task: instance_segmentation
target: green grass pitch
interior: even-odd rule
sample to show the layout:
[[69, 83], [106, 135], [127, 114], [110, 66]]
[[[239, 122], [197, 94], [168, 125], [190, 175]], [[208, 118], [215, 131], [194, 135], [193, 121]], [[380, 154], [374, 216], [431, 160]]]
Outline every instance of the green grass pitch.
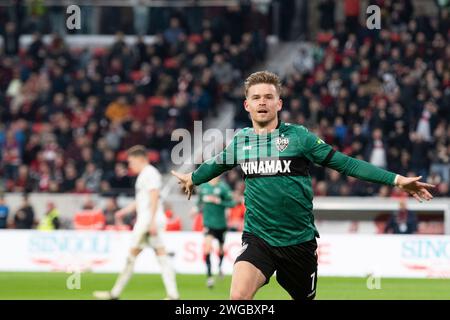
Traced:
[[[381, 278], [381, 289], [368, 290], [365, 278], [318, 277], [318, 291], [316, 299], [364, 299], [450, 299], [450, 279], [403, 279]], [[0, 276], [0, 299], [56, 299], [60, 300], [73, 299], [81, 300], [92, 299], [92, 291], [97, 290], [107, 290], [111, 288], [118, 274], [104, 274], [82, 273], [80, 279], [80, 289], [67, 289], [67, 278], [71, 275], [64, 273], [37, 273], [15, 272], [2, 272]], [[186, 275], [178, 274], [177, 278], [181, 299], [194, 300], [228, 300], [231, 277], [226, 275], [223, 279], [217, 279], [216, 286], [212, 289], [206, 288], [205, 283], [206, 278], [202, 275]], [[135, 274], [123, 293], [122, 299], [164, 299], [165, 293], [160, 275], [154, 274]], [[271, 281], [257, 293], [255, 299], [274, 300], [283, 299], [288, 300], [289, 296], [279, 285], [273, 276]]]

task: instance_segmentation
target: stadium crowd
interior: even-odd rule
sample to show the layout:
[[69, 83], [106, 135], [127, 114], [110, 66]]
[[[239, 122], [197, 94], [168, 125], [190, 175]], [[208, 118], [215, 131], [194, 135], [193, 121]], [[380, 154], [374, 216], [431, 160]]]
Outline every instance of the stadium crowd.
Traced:
[[[321, 31], [311, 45], [301, 45], [294, 65], [294, 71], [284, 79], [282, 121], [303, 124], [341, 152], [370, 162], [375, 165], [403, 175], [421, 175], [425, 180], [437, 185], [434, 196], [449, 196], [450, 160], [450, 8], [440, 10], [439, 17], [426, 16], [416, 9], [416, 16], [410, 0], [397, 1], [370, 1], [381, 7], [382, 30], [372, 30], [354, 21], [351, 12], [360, 10], [349, 8], [344, 23], [330, 23], [329, 17], [335, 14], [327, 11], [332, 1], [322, 1], [321, 5], [327, 7], [320, 23]], [[335, 171], [313, 166], [311, 172], [316, 196], [395, 196], [396, 189], [363, 182], [351, 177], [344, 177]], [[236, 127], [250, 126], [246, 111], [239, 109], [235, 120]], [[228, 179], [233, 186], [240, 179], [233, 173]], [[358, 1], [345, 1], [350, 4], [358, 5]], [[237, 106], [242, 98], [237, 96]]]
[[[30, 45], [20, 50], [15, 20], [8, 21], [2, 29], [3, 45], [0, 49], [0, 190], [8, 192], [43, 192], [102, 193], [107, 195], [132, 192], [133, 178], [127, 170], [125, 150], [136, 143], [148, 146], [150, 161], [164, 173], [170, 168], [171, 132], [178, 127], [192, 129], [193, 122], [218, 113], [218, 107], [223, 100], [234, 101], [236, 106], [235, 128], [250, 126], [248, 115], [242, 107], [243, 91], [235, 90], [256, 63], [264, 61], [266, 49], [265, 40], [266, 30], [261, 29], [263, 17], [252, 11], [252, 19], [243, 19], [249, 12], [231, 6], [211, 19], [188, 19], [179, 12], [168, 19], [167, 25], [155, 34], [153, 43], [146, 43], [140, 35], [132, 46], [125, 42], [123, 33], [117, 33], [114, 44], [108, 48], [75, 48], [68, 46], [64, 37], [54, 34], [49, 44], [36, 32]], [[434, 196], [449, 196], [450, 168], [450, 10], [442, 9], [436, 17], [422, 15], [408, 0], [396, 1], [371, 0], [382, 8], [382, 30], [370, 30], [358, 22], [353, 13], [360, 9], [345, 7], [346, 22], [335, 22], [333, 1], [320, 1], [321, 30], [312, 43], [301, 45], [291, 73], [284, 79], [282, 121], [303, 124], [342, 152], [404, 175], [421, 175], [429, 182], [437, 185]], [[311, 166], [315, 196], [395, 196], [395, 189], [366, 183], [317, 166]], [[242, 202], [244, 186], [238, 169], [226, 174], [226, 180], [233, 187], [235, 200], [238, 204], [231, 214], [230, 229], [241, 230], [245, 208]], [[113, 213], [117, 205], [112, 200], [104, 210], [106, 224], [116, 224]], [[16, 221], [32, 228], [31, 210], [21, 210]], [[49, 217], [56, 215], [49, 203]], [[356, 1], [345, 1], [355, 6]]]
[[190, 32], [189, 21], [180, 13], [171, 17], [165, 29], [154, 35], [154, 41], [146, 44], [141, 36], [132, 46], [127, 44], [122, 33], [117, 33], [114, 43], [110, 48], [70, 48], [64, 37], [54, 34], [49, 44], [45, 43], [39, 33], [34, 33], [31, 45], [21, 50], [18, 45], [15, 20], [8, 21], [3, 31], [4, 45], [0, 53], [0, 188], [7, 192], [67, 192], [80, 193], [132, 191], [132, 179], [127, 171], [125, 150], [136, 144], [143, 144], [150, 150], [149, 157], [152, 163], [165, 173], [170, 162], [171, 134], [175, 128], [192, 128], [194, 120], [204, 119], [208, 114], [217, 113], [217, 107], [228, 95], [230, 88], [241, 81], [255, 63], [265, 58], [265, 36], [256, 24], [246, 23], [239, 6], [227, 8], [212, 19], [204, 18], [200, 33]]

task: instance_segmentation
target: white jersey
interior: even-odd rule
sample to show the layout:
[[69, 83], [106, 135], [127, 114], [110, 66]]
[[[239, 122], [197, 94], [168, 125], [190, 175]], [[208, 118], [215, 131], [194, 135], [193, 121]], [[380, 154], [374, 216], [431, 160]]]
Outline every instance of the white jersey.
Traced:
[[[151, 212], [150, 210], [151, 206], [150, 194], [150, 190], [155, 189], [161, 190], [161, 175], [155, 167], [149, 164], [142, 170], [138, 176], [135, 184], [136, 202], [136, 212], [137, 214], [136, 225], [146, 228], [150, 226], [151, 218]], [[158, 205], [156, 213], [156, 223], [161, 226], [165, 224], [166, 220], [163, 210], [162, 203], [160, 199], [158, 199]]]

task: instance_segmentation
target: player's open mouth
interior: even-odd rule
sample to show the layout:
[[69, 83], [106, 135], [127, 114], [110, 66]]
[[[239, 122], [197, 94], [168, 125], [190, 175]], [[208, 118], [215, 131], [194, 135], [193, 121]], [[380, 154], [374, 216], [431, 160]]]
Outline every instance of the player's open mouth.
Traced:
[[260, 114], [265, 114], [269, 112], [266, 110], [258, 110], [257, 113]]

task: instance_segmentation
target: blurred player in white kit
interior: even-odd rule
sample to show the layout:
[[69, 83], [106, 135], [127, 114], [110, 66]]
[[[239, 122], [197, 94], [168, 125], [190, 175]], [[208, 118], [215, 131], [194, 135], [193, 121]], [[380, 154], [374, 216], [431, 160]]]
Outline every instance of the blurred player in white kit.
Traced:
[[132, 232], [132, 238], [130, 251], [124, 268], [111, 291], [96, 291], [92, 294], [98, 299], [108, 300], [119, 299], [120, 295], [128, 282], [132, 275], [136, 259], [143, 249], [147, 247], [153, 248], [161, 268], [162, 278], [167, 294], [166, 299], [172, 300], [179, 299], [179, 295], [176, 282], [176, 276], [168, 257], [161, 236], [164, 231], [165, 223], [165, 216], [160, 198], [161, 180], [161, 176], [157, 169], [148, 162], [147, 151], [143, 146], [138, 145], [129, 149], [127, 153], [129, 168], [138, 175], [135, 186], [135, 200], [127, 206], [116, 212], [116, 217], [120, 218], [135, 211], [137, 215], [136, 222]]

